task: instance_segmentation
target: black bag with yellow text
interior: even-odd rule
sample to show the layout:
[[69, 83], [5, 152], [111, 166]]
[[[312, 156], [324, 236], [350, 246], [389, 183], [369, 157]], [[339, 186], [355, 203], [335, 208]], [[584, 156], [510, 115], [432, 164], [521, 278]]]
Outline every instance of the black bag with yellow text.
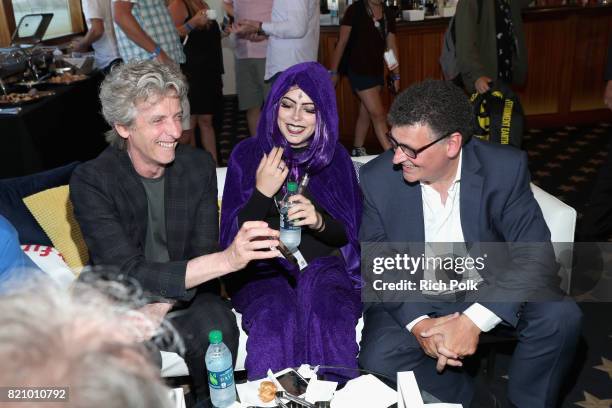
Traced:
[[494, 83], [489, 91], [484, 94], [474, 93], [470, 99], [473, 105], [474, 113], [474, 136], [486, 141], [502, 144], [511, 145], [521, 149], [524, 127], [524, 113], [518, 97], [505, 83], [499, 81]]

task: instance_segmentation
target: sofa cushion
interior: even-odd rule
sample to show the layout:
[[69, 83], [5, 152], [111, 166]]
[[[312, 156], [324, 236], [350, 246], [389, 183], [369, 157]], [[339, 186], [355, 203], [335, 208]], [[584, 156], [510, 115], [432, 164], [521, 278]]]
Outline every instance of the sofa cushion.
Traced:
[[55, 248], [42, 245], [20, 245], [25, 254], [62, 289], [68, 290], [76, 278], [64, 260], [61, 254]]
[[69, 197], [69, 185], [61, 186], [45, 190], [24, 198], [23, 200], [53, 244], [54, 247], [59, 251], [70, 268], [78, 274], [89, 261], [88, 251], [79, 226], [74, 216], [73, 207]]
[[21, 244], [35, 244], [52, 246], [51, 241], [44, 231], [22, 201], [24, 197], [31, 195], [44, 190], [62, 185], [67, 184], [73, 171], [79, 163], [74, 162], [67, 165], [39, 173], [27, 176], [5, 179], [0, 180], [0, 213], [8, 219], [18, 232], [19, 237]]

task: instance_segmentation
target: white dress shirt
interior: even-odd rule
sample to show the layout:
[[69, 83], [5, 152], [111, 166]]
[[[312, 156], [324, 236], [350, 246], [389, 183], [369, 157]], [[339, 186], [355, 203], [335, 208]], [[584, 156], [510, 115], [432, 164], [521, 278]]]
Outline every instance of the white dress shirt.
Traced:
[[269, 36], [264, 79], [269, 79], [277, 73], [281, 72], [296, 64], [311, 61], [317, 61], [320, 29], [320, 6], [318, 0], [274, 0], [271, 17], [272, 22], [262, 22], [262, 30]]
[[[460, 207], [460, 197], [462, 157], [462, 151], [460, 153], [456, 175], [447, 192], [448, 196], [444, 205], [439, 193], [429, 185], [421, 183], [421, 188], [425, 238], [425, 242], [465, 242], [461, 224]], [[483, 332], [489, 331], [502, 321], [497, 315], [479, 303], [475, 303], [462, 312]], [[425, 315], [415, 319], [405, 327], [410, 331], [418, 322], [429, 317]]]

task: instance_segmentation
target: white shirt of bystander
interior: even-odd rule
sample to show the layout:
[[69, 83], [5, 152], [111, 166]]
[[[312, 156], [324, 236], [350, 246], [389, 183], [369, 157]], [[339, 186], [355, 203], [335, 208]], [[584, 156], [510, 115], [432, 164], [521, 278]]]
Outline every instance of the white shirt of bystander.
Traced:
[[319, 1], [313, 0], [274, 0], [272, 11], [271, 22], [263, 22], [262, 29], [269, 37], [266, 59], [265, 79], [266, 80], [296, 64], [311, 61], [317, 61], [320, 29], [320, 10]]
[[95, 60], [97, 68], [102, 69], [108, 65], [114, 60], [120, 58], [114, 30], [111, 4], [111, 0], [82, 0], [82, 9], [88, 28], [91, 29], [91, 19], [99, 19], [103, 20], [104, 32], [100, 38], [92, 44], [95, 54]]

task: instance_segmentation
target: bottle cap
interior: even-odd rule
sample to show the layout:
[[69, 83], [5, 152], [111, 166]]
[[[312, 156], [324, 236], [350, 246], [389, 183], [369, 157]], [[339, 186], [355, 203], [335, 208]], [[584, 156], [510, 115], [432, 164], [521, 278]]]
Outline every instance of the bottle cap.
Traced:
[[209, 342], [212, 344], [217, 344], [221, 343], [223, 339], [222, 332], [219, 330], [213, 330], [209, 332]]
[[293, 181], [291, 181], [287, 183], [287, 190], [290, 192], [297, 192], [298, 186], [297, 182]]

